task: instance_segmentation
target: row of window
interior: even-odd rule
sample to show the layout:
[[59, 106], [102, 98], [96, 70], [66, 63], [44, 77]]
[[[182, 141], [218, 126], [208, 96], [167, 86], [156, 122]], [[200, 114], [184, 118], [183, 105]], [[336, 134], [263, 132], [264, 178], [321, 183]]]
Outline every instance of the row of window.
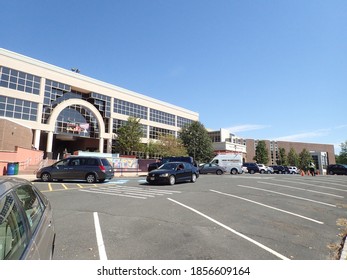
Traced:
[[0, 86], [32, 94], [40, 95], [40, 86], [41, 78], [37, 76], [20, 71], [1, 66], [0, 69]]
[[3, 96], [0, 95], [0, 116], [11, 118], [21, 119], [25, 120], [36, 121], [38, 112], [38, 103], [37, 103], [15, 98]]
[[[41, 77], [30, 74], [6, 67], [0, 65], [0, 86], [39, 95], [40, 89]], [[55, 105], [68, 98], [73, 98], [71, 91], [71, 86], [66, 84], [46, 79], [44, 98], [44, 104], [42, 122], [46, 123]], [[10, 102], [8, 106], [4, 100], [0, 106], [0, 116], [4, 116], [29, 120], [36, 120], [37, 116], [37, 103], [28, 110], [28, 106], [23, 106], [23, 109], [18, 108], [23, 105], [12, 106]], [[137, 104], [118, 99], [114, 99], [114, 112], [129, 116], [147, 120], [148, 118], [148, 108]], [[106, 119], [111, 117], [111, 112], [110, 107], [111, 97], [101, 94], [92, 92], [88, 94], [78, 92], [74, 92], [74, 96], [84, 99], [92, 103], [104, 117]], [[169, 125], [176, 126], [176, 117], [172, 114], [157, 110], [151, 108], [149, 119], [152, 121]], [[192, 120], [177, 116], [177, 126], [181, 127], [192, 122]]]

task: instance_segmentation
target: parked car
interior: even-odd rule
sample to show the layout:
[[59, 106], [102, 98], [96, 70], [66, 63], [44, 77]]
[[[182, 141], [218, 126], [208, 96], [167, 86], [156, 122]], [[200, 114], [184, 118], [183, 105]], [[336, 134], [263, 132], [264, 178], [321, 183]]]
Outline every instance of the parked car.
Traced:
[[5, 177], [0, 177], [0, 260], [17, 260], [26, 259], [30, 260], [47, 259], [52, 259], [54, 251], [55, 239], [55, 232], [51, 205], [47, 198], [30, 182], [21, 178]]
[[328, 165], [327, 170], [327, 174], [332, 175], [347, 175], [347, 165], [345, 164], [331, 164], [333, 165]]
[[174, 156], [170, 157], [164, 157], [159, 161], [152, 163], [151, 162], [148, 166], [148, 172], [149, 172], [160, 167], [163, 164], [169, 162], [187, 162], [197, 167], [197, 165], [193, 158], [188, 156], [181, 156], [177, 157]]
[[114, 176], [114, 171], [109, 161], [105, 158], [89, 156], [73, 156], [57, 162], [50, 166], [44, 167], [39, 170], [35, 176], [45, 182], [55, 180], [85, 180], [89, 183], [95, 183], [96, 181], [103, 182], [106, 180], [111, 180]]
[[295, 166], [288, 166], [289, 174], [299, 174], [299, 169]]
[[245, 171], [242, 167], [243, 159], [242, 155], [238, 154], [218, 154], [209, 162], [212, 164], [216, 164], [221, 167], [225, 167], [225, 172], [232, 174], [232, 175], [241, 174]]
[[274, 169], [270, 166], [268, 166], [267, 169], [267, 173], [269, 174], [273, 174], [274, 173]]
[[199, 173], [198, 168], [189, 163], [185, 162], [169, 162], [162, 165], [157, 169], [153, 170], [149, 172], [146, 179], [149, 184], [168, 184], [173, 185], [178, 182], [184, 182], [189, 181], [195, 183], [198, 177], [199, 177]]
[[256, 173], [260, 173], [260, 170], [257, 164], [255, 163], [245, 162], [247, 163], [243, 163], [243, 167], [246, 167], [248, 171], [248, 173], [252, 174]]
[[280, 165], [272, 165], [271, 168], [273, 169], [273, 173], [278, 174], [289, 174], [289, 170], [288, 167], [287, 167]]
[[202, 174], [209, 174], [207, 173], [221, 175], [225, 173], [226, 171], [226, 169], [225, 168], [220, 166], [216, 164], [207, 163], [205, 164], [199, 165], [199, 173]]
[[257, 164], [259, 168], [259, 172], [262, 174], [268, 173], [268, 167], [266, 165], [262, 164]]

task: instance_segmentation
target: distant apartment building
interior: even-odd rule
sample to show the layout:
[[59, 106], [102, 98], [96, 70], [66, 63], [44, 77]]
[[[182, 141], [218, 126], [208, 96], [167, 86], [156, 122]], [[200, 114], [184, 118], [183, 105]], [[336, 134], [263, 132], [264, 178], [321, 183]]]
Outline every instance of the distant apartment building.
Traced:
[[[324, 169], [323, 167], [329, 164], [335, 164], [335, 159], [334, 146], [330, 144], [303, 143], [299, 142], [278, 141], [264, 140], [268, 151], [269, 160], [268, 165], [276, 165], [279, 158], [279, 149], [284, 148], [287, 155], [292, 147], [298, 155], [305, 149], [310, 152], [317, 167]], [[208, 131], [208, 134], [211, 138], [215, 154], [236, 153], [242, 154], [245, 162], [254, 162], [255, 150], [260, 140], [250, 139], [245, 139], [237, 136], [224, 129], [213, 131]]]
[[215, 154], [227, 154], [229, 153], [242, 154], [242, 155], [245, 161], [246, 160], [247, 152], [246, 143], [244, 139], [238, 137], [227, 130], [225, 129], [219, 129], [221, 130], [211, 131], [213, 130], [208, 131], [208, 134], [212, 141], [213, 148]]

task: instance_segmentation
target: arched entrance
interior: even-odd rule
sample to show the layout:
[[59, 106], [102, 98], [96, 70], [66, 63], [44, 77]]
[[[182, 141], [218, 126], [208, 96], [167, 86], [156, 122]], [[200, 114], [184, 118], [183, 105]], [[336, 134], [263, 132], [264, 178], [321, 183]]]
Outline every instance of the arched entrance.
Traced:
[[65, 149], [70, 153], [71, 153], [77, 150], [86, 150], [103, 152], [105, 133], [105, 125], [102, 117], [99, 111], [90, 103], [84, 100], [72, 98], [72, 99], [64, 100], [55, 107], [48, 121], [48, 124], [50, 129], [47, 135], [46, 150], [48, 158], [54, 158], [61, 157]]

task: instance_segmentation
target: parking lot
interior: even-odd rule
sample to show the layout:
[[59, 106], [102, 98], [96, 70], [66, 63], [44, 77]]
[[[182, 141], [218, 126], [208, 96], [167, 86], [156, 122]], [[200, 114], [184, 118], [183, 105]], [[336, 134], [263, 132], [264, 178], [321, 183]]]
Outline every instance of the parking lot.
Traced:
[[305, 260], [325, 260], [338, 258], [338, 250], [347, 231], [347, 176], [317, 176], [244, 174], [242, 175], [201, 175], [196, 183], [185, 183], [172, 186], [147, 185], [144, 177], [128, 178], [117, 178], [102, 184], [87, 184], [83, 182], [46, 183], [34, 182], [49, 198], [53, 206], [57, 236], [56, 242], [55, 259], [67, 260], [71, 259], [92, 260], [97, 259], [154, 260], [189, 260], [193, 259], [210, 260], [232, 259], [237, 260], [269, 260], [282, 259]]

